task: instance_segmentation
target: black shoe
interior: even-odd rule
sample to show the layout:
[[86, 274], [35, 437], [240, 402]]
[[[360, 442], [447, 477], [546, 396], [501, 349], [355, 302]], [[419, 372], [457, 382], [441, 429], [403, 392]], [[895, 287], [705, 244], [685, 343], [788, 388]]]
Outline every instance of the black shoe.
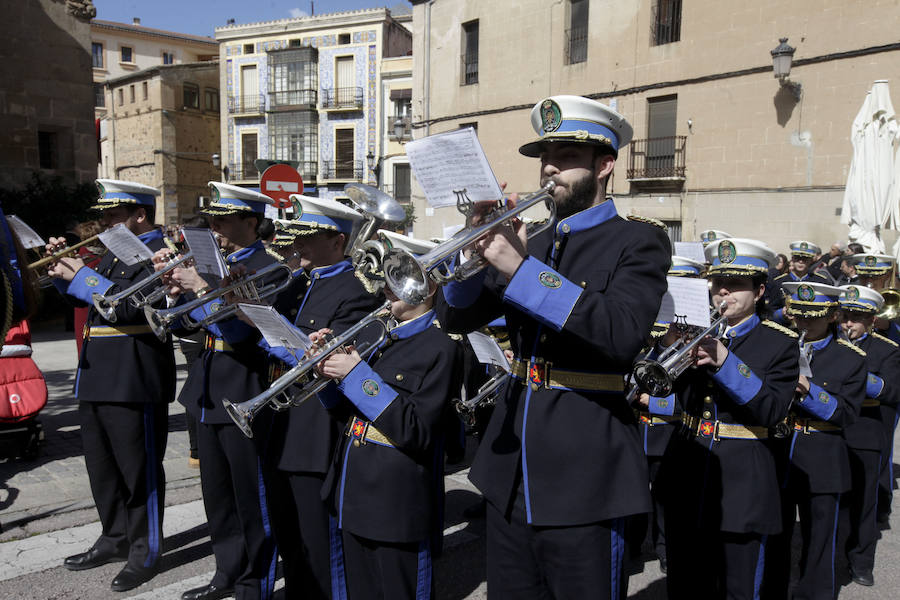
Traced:
[[233, 588], [221, 588], [211, 583], [201, 587], [191, 589], [184, 592], [181, 597], [182, 600], [215, 600], [228, 597], [234, 594]]
[[667, 559], [664, 557], [659, 557], [659, 565], [660, 571], [664, 574], [668, 573], [667, 572]]
[[111, 590], [118, 592], [124, 592], [135, 588], [150, 580], [156, 575], [157, 571], [155, 568], [146, 569], [142, 568], [136, 569], [127, 564], [111, 582]]
[[127, 553], [122, 554], [118, 553], [102, 551], [92, 546], [88, 551], [68, 557], [64, 561], [64, 567], [70, 570], [77, 571], [90, 569], [112, 562], [123, 561], [127, 559]]
[[872, 571], [864, 571], [855, 569], [852, 565], [849, 568], [852, 581], [860, 585], [870, 587], [874, 585], [874, 579]]

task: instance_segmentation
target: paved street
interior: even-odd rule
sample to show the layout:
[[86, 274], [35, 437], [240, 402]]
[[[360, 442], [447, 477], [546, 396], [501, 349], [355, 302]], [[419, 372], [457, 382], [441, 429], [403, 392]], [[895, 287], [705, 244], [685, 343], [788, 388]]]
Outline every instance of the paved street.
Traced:
[[[165, 459], [167, 482], [165, 525], [165, 554], [160, 575], [146, 585], [122, 595], [110, 591], [108, 584], [122, 566], [116, 563], [84, 572], [69, 572], [60, 565], [64, 557], [87, 549], [99, 533], [81, 453], [76, 405], [71, 397], [75, 360], [75, 346], [71, 333], [41, 332], [35, 335], [35, 359], [45, 374], [50, 391], [50, 401], [41, 416], [46, 438], [37, 459], [0, 461], [0, 583], [0, 599], [33, 599], [128, 598], [177, 599], [185, 589], [208, 583], [214, 569], [199, 488], [199, 471], [187, 466], [188, 440], [183, 410], [177, 403], [170, 406], [168, 443]], [[467, 522], [461, 511], [478, 500], [477, 493], [467, 481], [465, 468], [448, 468], [444, 556], [435, 564], [440, 599], [485, 599], [483, 519]], [[844, 575], [841, 598], [853, 599], [900, 598], [900, 572], [892, 566], [900, 561], [900, 521], [895, 510], [892, 530], [885, 531], [879, 546], [874, 589], [848, 583]], [[665, 599], [664, 579], [655, 561], [645, 563], [643, 572], [631, 578], [629, 598], [644, 600]], [[180, 364], [179, 385], [186, 373]], [[704, 565], [697, 565], [699, 577], [704, 573]]]

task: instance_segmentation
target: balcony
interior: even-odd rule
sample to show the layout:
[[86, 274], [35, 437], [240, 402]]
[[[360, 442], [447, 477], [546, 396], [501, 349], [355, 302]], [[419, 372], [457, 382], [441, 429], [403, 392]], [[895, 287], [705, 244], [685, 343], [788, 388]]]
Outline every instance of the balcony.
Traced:
[[269, 111], [305, 109], [315, 110], [318, 100], [318, 91], [313, 89], [301, 89], [303, 90], [280, 91], [269, 91]]
[[228, 112], [233, 115], [259, 115], [263, 113], [265, 109], [265, 95], [253, 94], [255, 95], [233, 96], [228, 97]]
[[300, 161], [297, 167], [298, 172], [301, 174], [304, 184], [308, 184], [312, 182], [316, 181], [318, 173], [318, 165], [317, 161]]
[[365, 168], [363, 161], [349, 160], [344, 160], [340, 161], [322, 161], [321, 179], [326, 180], [339, 180], [362, 181], [365, 175]]
[[364, 105], [364, 96], [362, 87], [347, 87], [343, 88], [331, 88], [322, 90], [321, 101], [321, 106], [323, 110], [361, 110]]
[[408, 141], [412, 139], [411, 128], [411, 120], [410, 116], [399, 116], [393, 115], [386, 118], [385, 130], [389, 138], [394, 141]]
[[630, 145], [627, 178], [632, 184], [647, 189], [660, 189], [665, 188], [680, 189], [685, 179], [686, 170], [685, 165], [686, 136], [671, 136], [633, 140]]
[[225, 173], [226, 179], [229, 183], [242, 182], [258, 182], [260, 176], [259, 172], [253, 163], [247, 164], [233, 164], [226, 167], [227, 171]]

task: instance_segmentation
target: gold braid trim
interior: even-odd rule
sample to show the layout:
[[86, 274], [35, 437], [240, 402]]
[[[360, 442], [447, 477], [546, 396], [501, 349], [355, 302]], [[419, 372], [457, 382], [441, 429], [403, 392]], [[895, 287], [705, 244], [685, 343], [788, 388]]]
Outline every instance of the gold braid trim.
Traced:
[[777, 331], [794, 338], [799, 338], [798, 333], [776, 322], [768, 320], [763, 320], [762, 324]]
[[354, 270], [354, 274], [361, 283], [367, 292], [373, 295], [377, 295], [383, 287], [383, 282], [368, 276], [360, 270]]
[[634, 214], [631, 214], [626, 217], [629, 221], [638, 222], [649, 224], [667, 231], [666, 225], [662, 221], [652, 218]]
[[838, 337], [837, 341], [840, 345], [844, 346], [854, 351], [858, 354], [864, 357], [867, 356], [866, 352], [859, 348], [853, 344], [843, 339], [839, 338]]
[[891, 345], [895, 347], [900, 347], [900, 344], [894, 341], [887, 337], [873, 331], [871, 334], [873, 338], [878, 339]]

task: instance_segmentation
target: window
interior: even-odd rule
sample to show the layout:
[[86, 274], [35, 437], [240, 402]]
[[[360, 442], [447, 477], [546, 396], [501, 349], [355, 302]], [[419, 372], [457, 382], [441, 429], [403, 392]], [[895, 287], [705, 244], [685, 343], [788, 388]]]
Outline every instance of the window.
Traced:
[[302, 39], [298, 38], [294, 38], [294, 39], [289, 40], [289, 47], [292, 48], [297, 48], [302, 47]]
[[183, 104], [184, 108], [190, 108], [199, 109], [199, 88], [197, 85], [190, 83], [183, 83]]
[[350, 44], [351, 42], [351, 34], [349, 33], [340, 33], [342, 34], [338, 34], [338, 44], [343, 45]]
[[269, 71], [268, 83], [269, 101], [275, 106], [303, 106], [311, 108], [316, 105], [318, 97], [318, 51], [314, 48], [307, 47], [296, 49], [269, 53], [268, 67]]
[[472, 128], [477, 134], [478, 128], [478, 123], [476, 122], [469, 122], [465, 123], [460, 123], [459, 125], [459, 129], [470, 128]]
[[134, 103], [135, 101], [135, 87], [133, 84], [129, 86], [129, 93], [130, 103]]
[[254, 45], [255, 44], [250, 43], [248, 44], [244, 44], [243, 47], [243, 54], [253, 54], [255, 50]]
[[462, 25], [463, 30], [462, 35], [462, 64], [461, 85], [467, 85], [478, 83], [478, 20], [474, 20]]
[[676, 140], [676, 122], [677, 96], [664, 96], [666, 97], [652, 98], [648, 99], [648, 118], [647, 167], [648, 173], [667, 173], [674, 168]]
[[105, 107], [105, 92], [103, 83], [95, 83], [94, 86], [95, 100], [94, 107]]
[[56, 169], [58, 166], [58, 137], [56, 132], [38, 131], [39, 167], [45, 169]]
[[653, 45], [661, 45], [680, 41], [681, 10], [682, 0], [655, 0], [653, 5], [654, 11], [652, 22], [653, 25], [652, 36]]
[[133, 63], [133, 48], [126, 46], [122, 46], [120, 49], [120, 62], [125, 63]]
[[258, 142], [256, 133], [250, 133], [241, 135], [241, 170], [243, 179], [257, 178], [259, 174], [255, 164], [258, 157]]
[[683, 241], [681, 239], [682, 225], [681, 221], [662, 221], [666, 227], [669, 238], [671, 243]]
[[142, 100], [146, 101], [148, 98], [148, 82], [144, 81], [146, 82], [142, 82]]
[[92, 45], [92, 64], [93, 68], [104, 68], [103, 51], [103, 44], [94, 42]]
[[124, 90], [120, 87], [117, 91], [118, 101], [118, 105], [121, 106], [124, 104]]
[[174, 64], [174, 53], [164, 52], [162, 54], [162, 63], [165, 65], [169, 65]]
[[570, 0], [568, 7], [569, 13], [569, 17], [568, 21], [569, 27], [566, 33], [566, 46], [565, 50], [566, 60], [566, 64], [572, 64], [585, 62], [587, 58], [588, 28], [588, 14], [589, 0]]
[[260, 109], [259, 80], [257, 69], [257, 65], [245, 65], [241, 67], [241, 82], [240, 95], [236, 100], [238, 101], [237, 112], [253, 112]]
[[410, 173], [410, 164], [394, 164], [394, 196], [396, 200], [402, 204], [409, 204], [411, 196]]
[[355, 76], [354, 61], [354, 56], [342, 56], [336, 58], [336, 72], [335, 79], [337, 83], [335, 93], [335, 106], [340, 107], [352, 107], [356, 105], [358, 99]]
[[206, 88], [204, 91], [204, 107], [206, 111], [219, 112], [219, 97], [218, 90], [214, 88]]
[[354, 129], [350, 128], [340, 128], [335, 130], [335, 177], [339, 179], [352, 179], [354, 175]]
[[298, 169], [306, 181], [316, 179], [318, 164], [318, 114], [314, 111], [285, 111], [269, 113], [267, 120], [269, 136], [269, 153], [271, 158], [277, 160], [295, 160], [299, 162]]

